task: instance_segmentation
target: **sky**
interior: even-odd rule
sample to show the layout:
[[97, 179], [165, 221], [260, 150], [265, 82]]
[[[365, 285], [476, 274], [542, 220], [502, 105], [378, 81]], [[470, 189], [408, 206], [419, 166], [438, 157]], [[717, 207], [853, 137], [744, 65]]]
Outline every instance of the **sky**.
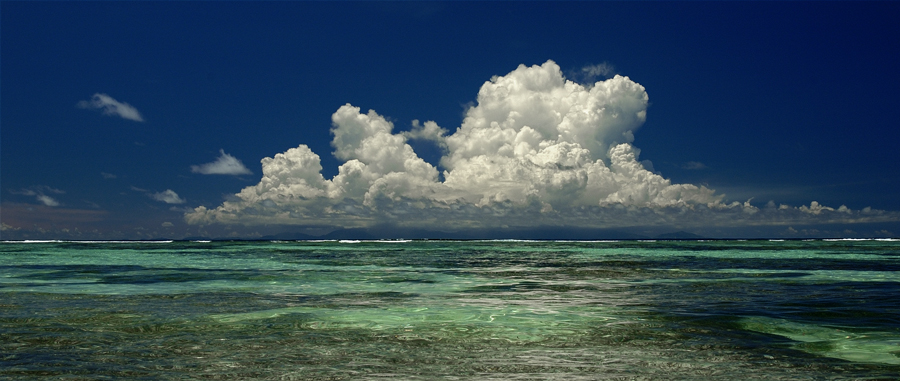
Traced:
[[900, 130], [900, 24], [900, 2], [0, 2], [0, 218], [2, 239], [53, 239], [254, 238], [293, 233], [317, 236], [344, 229], [366, 229], [398, 235], [419, 231], [502, 237], [506, 232], [587, 231], [599, 238], [607, 231], [649, 236], [680, 231], [716, 238], [891, 237], [900, 236]]

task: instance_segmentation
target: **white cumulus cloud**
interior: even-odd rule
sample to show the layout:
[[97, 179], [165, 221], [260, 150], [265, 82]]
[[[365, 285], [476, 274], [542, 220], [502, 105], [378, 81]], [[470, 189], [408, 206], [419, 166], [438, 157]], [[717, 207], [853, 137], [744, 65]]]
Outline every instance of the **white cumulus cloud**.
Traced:
[[[482, 85], [475, 104], [467, 110], [462, 123], [452, 134], [432, 121], [414, 122], [411, 132], [393, 133], [393, 124], [374, 110], [365, 111], [347, 103], [332, 114], [333, 156], [343, 161], [333, 179], [324, 179], [319, 155], [303, 145], [261, 160], [263, 176], [259, 183], [245, 188], [217, 208], [198, 207], [184, 215], [190, 224], [284, 224], [313, 226], [362, 227], [383, 224], [448, 230], [510, 226], [568, 226], [597, 227], [722, 225], [793, 224], [820, 221], [865, 222], [885, 217], [880, 211], [852, 211], [844, 207], [837, 210], [813, 203], [810, 207], [768, 207], [760, 209], [747, 202], [723, 203], [724, 196], [702, 186], [675, 183], [650, 170], [639, 160], [640, 150], [633, 146], [634, 132], [644, 123], [649, 99], [643, 86], [620, 74], [586, 87], [565, 78], [556, 62], [548, 61], [542, 65], [520, 66], [506, 75], [494, 77]], [[433, 140], [445, 151], [438, 168], [416, 154], [407, 139]]]
[[154, 193], [149, 195], [152, 199], [163, 202], [169, 204], [182, 204], [186, 202], [186, 200], [182, 199], [177, 193], [170, 189], [167, 189], [166, 191]]
[[229, 154], [225, 153], [223, 149], [220, 149], [220, 156], [215, 161], [200, 165], [192, 165], [190, 170], [194, 173], [198, 173], [208, 175], [212, 174], [227, 175], [238, 175], [253, 174], [250, 170], [246, 168], [240, 160]]
[[128, 103], [120, 102], [106, 94], [100, 93], [95, 93], [90, 100], [81, 101], [77, 104], [79, 108], [88, 109], [99, 109], [104, 115], [117, 116], [122, 118], [139, 122], [143, 122], [144, 120], [139, 111]]
[[413, 120], [412, 124], [412, 128], [410, 131], [402, 132], [402, 135], [409, 139], [415, 139], [432, 141], [434, 142], [443, 148], [446, 148], [445, 138], [448, 131], [442, 128], [432, 121], [428, 121], [423, 125], [417, 120]]

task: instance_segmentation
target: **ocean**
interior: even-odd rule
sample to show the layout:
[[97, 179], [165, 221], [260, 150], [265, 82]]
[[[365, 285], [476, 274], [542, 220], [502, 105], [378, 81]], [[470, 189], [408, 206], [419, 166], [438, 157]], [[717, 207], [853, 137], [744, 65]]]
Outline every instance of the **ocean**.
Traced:
[[385, 379], [454, 380], [900, 380], [900, 240], [719, 241], [397, 241], [0, 242], [0, 379], [184, 379], [347, 380]]

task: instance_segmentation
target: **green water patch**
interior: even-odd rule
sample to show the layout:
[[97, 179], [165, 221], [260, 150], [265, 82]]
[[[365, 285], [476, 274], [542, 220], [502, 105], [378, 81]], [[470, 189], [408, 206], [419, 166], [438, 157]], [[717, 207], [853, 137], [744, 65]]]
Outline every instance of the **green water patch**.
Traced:
[[163, 263], [159, 266], [89, 265], [55, 265], [33, 264], [8, 265], [0, 267], [0, 292], [39, 292], [81, 294], [109, 294], [132, 295], [168, 294], [225, 291], [234, 292], [329, 294], [345, 292], [412, 292], [427, 294], [450, 292], [462, 290], [472, 284], [482, 284], [490, 281], [487, 277], [474, 275], [461, 271], [452, 272], [436, 271], [426, 268], [359, 266], [335, 268], [316, 265], [295, 264], [293, 269], [251, 268], [228, 268], [233, 266], [223, 265], [221, 269], [201, 267], [168, 267]]
[[896, 365], [900, 365], [900, 333], [865, 331], [847, 328], [839, 328], [796, 322], [788, 320], [765, 317], [746, 317], [741, 319], [739, 323], [740, 327], [747, 330], [780, 336], [793, 340], [792, 348], [813, 354], [855, 362], [876, 363]]
[[[789, 242], [410, 242], [229, 242], [0, 244], [0, 378], [293, 379], [630, 379], [731, 380], [742, 377], [792, 380], [899, 379], [900, 368], [895, 361], [898, 307], [895, 298], [900, 286], [900, 243]], [[763, 315], [781, 318], [740, 318]]]
[[303, 329], [329, 331], [363, 330], [372, 335], [391, 335], [398, 338], [417, 339], [431, 341], [456, 341], [461, 342], [499, 340], [514, 343], [570, 341], [585, 337], [599, 326], [620, 322], [623, 318], [620, 310], [614, 307], [591, 305], [568, 305], [557, 299], [549, 298], [517, 301], [484, 297], [471, 299], [464, 298], [456, 299], [423, 300], [414, 297], [407, 299], [394, 299], [391, 304], [368, 306], [359, 305], [347, 307], [346, 303], [328, 308], [319, 305], [286, 307], [235, 313], [209, 315], [210, 320], [227, 324], [260, 324], [288, 317], [297, 320]]
[[712, 280], [721, 281], [747, 281], [751, 282], [768, 281], [815, 282], [891, 282], [900, 283], [900, 272], [894, 271], [827, 270], [813, 270], [809, 271], [744, 268], [731, 268], [714, 270], [670, 269], [661, 268], [654, 271], [669, 272], [666, 276], [660, 276], [645, 280], [641, 282], [656, 283], [685, 282], [707, 282]]

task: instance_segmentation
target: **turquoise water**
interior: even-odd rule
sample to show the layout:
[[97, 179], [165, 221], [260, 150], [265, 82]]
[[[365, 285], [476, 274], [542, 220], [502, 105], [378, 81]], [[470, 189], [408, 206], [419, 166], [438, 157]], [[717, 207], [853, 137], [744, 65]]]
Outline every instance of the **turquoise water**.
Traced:
[[900, 379], [900, 241], [679, 241], [537, 242], [503, 241], [240, 242], [0, 242], [0, 378], [23, 379], [196, 379], [340, 380], [345, 379], [695, 379], [732, 380], [736, 377], [775, 380]]

